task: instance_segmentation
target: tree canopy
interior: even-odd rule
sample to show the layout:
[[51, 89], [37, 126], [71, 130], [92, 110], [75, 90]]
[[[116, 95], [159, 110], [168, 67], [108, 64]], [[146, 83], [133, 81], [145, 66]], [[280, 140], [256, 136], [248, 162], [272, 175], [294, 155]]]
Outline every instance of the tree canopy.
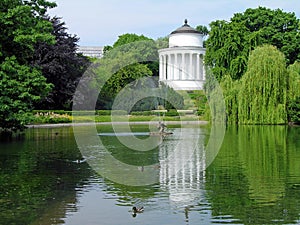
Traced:
[[238, 103], [238, 113], [239, 123], [246, 124], [283, 124], [287, 122], [287, 114], [286, 110], [287, 100], [287, 81], [288, 76], [285, 63], [285, 58], [283, 54], [273, 46], [269, 45], [263, 45], [265, 46], [258, 47], [250, 54], [247, 71], [241, 80], [241, 84]]
[[35, 50], [32, 61], [32, 64], [41, 68], [43, 74], [46, 78], [48, 83], [54, 84], [50, 93], [41, 101], [36, 104], [34, 108], [45, 109], [70, 109], [72, 98], [79, 80], [90, 63], [87, 57], [82, 56], [76, 52], [79, 39], [76, 35], [72, 35], [68, 33], [64, 22], [62, 22], [60, 18], [55, 17], [51, 19], [47, 18], [52, 23], [53, 29], [52, 34], [55, 38], [56, 42], [54, 45], [43, 42], [38, 42], [35, 46]]
[[[97, 108], [104, 109], [109, 109], [112, 105], [114, 98], [125, 86], [129, 85], [132, 87], [136, 87], [139, 78], [156, 75], [158, 74], [158, 66], [157, 62], [152, 61], [146, 61], [149, 59], [154, 59], [158, 58], [158, 54], [155, 41], [142, 35], [130, 34], [124, 34], [119, 36], [119, 39], [114, 43], [112, 47], [106, 47], [106, 52], [103, 59], [100, 59], [100, 67], [97, 73], [99, 78], [109, 76], [105, 73], [108, 71], [113, 71], [114, 73], [107, 81], [101, 91], [98, 101]], [[102, 64], [111, 68], [101, 68]], [[124, 67], [120, 67], [120, 65], [127, 65]], [[139, 44], [132, 44], [137, 43]]]
[[39, 42], [43, 42], [51, 44], [55, 44], [55, 38], [51, 35], [52, 25], [49, 21], [45, 20], [45, 14], [48, 8], [52, 8], [56, 4], [43, 0], [30, 0], [26, 1], [14, 0], [2, 0], [0, 3], [0, 86], [1, 90], [0, 101], [0, 128], [7, 130], [13, 130], [22, 129], [28, 121], [28, 113], [33, 103], [38, 101], [47, 94], [50, 89], [51, 85], [47, 84], [40, 70], [30, 65], [30, 60], [34, 52], [34, 46]]
[[283, 52], [286, 58], [286, 63], [289, 65], [300, 59], [300, 48], [299, 19], [297, 19], [294, 13], [287, 13], [279, 9], [275, 10], [268, 9], [264, 7], [260, 7], [255, 9], [248, 9], [243, 13], [236, 13], [229, 22], [223, 20], [219, 20], [211, 22], [209, 36], [206, 42], [207, 50], [205, 60], [206, 64], [211, 67], [216, 77], [220, 80], [225, 74], [229, 74], [234, 80], [239, 78], [246, 72], [249, 53], [256, 47], [265, 44], [270, 44], [277, 47], [281, 51]]

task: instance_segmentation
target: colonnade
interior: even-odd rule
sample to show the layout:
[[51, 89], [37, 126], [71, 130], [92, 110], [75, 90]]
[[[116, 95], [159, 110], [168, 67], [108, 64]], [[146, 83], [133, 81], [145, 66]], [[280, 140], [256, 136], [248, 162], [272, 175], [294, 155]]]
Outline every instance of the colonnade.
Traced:
[[159, 71], [159, 77], [160, 81], [167, 80], [192, 80], [201, 81], [205, 80], [205, 72], [203, 60], [204, 56], [204, 52], [187, 51], [183, 52], [175, 50], [177, 51], [172, 51], [160, 52], [159, 64], [160, 66]]

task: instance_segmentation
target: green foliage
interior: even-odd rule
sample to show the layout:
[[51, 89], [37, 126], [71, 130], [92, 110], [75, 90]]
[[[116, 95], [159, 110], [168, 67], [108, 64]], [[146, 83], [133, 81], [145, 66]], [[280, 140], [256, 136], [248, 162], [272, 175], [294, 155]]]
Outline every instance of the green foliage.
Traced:
[[246, 124], [282, 124], [287, 122], [287, 114], [286, 110], [287, 96], [287, 71], [285, 65], [285, 58], [283, 54], [274, 47], [269, 45], [263, 45], [265, 46], [259, 47], [252, 51], [249, 58], [248, 69], [246, 73], [241, 80], [241, 83], [239, 95], [239, 106], [238, 115], [239, 123]]
[[150, 79], [145, 79], [143, 83], [139, 86], [132, 87], [128, 86], [122, 90], [118, 97], [114, 101], [114, 109], [124, 110], [130, 113], [134, 111], [148, 111], [157, 109], [159, 105], [163, 105], [165, 109], [183, 109], [183, 97], [175, 91], [167, 86], [163, 85], [158, 88], [151, 85]]
[[35, 114], [41, 114], [52, 113], [61, 115], [65, 114], [70, 115], [72, 115], [72, 111], [58, 110], [32, 110], [32, 113]]
[[233, 124], [238, 122], [238, 108], [239, 88], [242, 82], [238, 81], [233, 81], [230, 75], [225, 75], [222, 79], [220, 84], [223, 91], [223, 94], [226, 107], [226, 122], [229, 124]]
[[169, 44], [169, 39], [166, 35], [166, 37], [162, 37], [158, 38], [155, 42], [156, 42], [156, 45], [157, 49], [161, 49], [168, 48]]
[[31, 57], [34, 51], [34, 45], [39, 42], [55, 43], [55, 38], [51, 35], [52, 27], [50, 22], [44, 19], [45, 11], [46, 10], [55, 6], [55, 4], [44, 1], [30, 0], [32, 1], [17, 1], [3, 0], [0, 4], [0, 48], [1, 52], [0, 59], [1, 62], [7, 57], [15, 56], [18, 62], [25, 65]]
[[[285, 57], [276, 47], [269, 45], [264, 45], [255, 49], [250, 54], [247, 71], [241, 79], [237, 80], [233, 80], [229, 74], [223, 76], [220, 82], [223, 92], [224, 99], [226, 107], [226, 122], [229, 124], [233, 124], [237, 123], [242, 124], [285, 124], [293, 118], [295, 121], [298, 114], [298, 109], [297, 96], [300, 96], [300, 75], [296, 72], [298, 68], [296, 63], [287, 70], [285, 64]], [[208, 85], [212, 89], [213, 85]], [[214, 92], [213, 90], [212, 93], [209, 97], [209, 99]], [[212, 82], [207, 83], [212, 84]]]
[[43, 0], [19, 1], [15, 1], [4, 0], [0, 2], [0, 89], [2, 90], [0, 98], [0, 128], [7, 130], [14, 130], [23, 129], [25, 125], [29, 120], [31, 115], [30, 111], [33, 103], [38, 101], [50, 91], [51, 85], [46, 84], [46, 80], [38, 69], [33, 67], [30, 62], [34, 51], [35, 44], [39, 42], [45, 42], [51, 44], [55, 44], [55, 38], [51, 35], [52, 27], [50, 22], [44, 19], [46, 10], [55, 6], [55, 3], [51, 3]]
[[197, 115], [199, 116], [203, 116], [205, 113], [206, 106], [207, 102], [207, 98], [204, 92], [204, 91], [200, 90], [202, 91], [193, 91], [193, 93], [189, 93], [190, 98], [193, 100], [194, 100], [195, 105], [198, 107], [197, 111]]
[[37, 113], [35, 114], [35, 118], [33, 122], [33, 123], [38, 124], [48, 124], [65, 123], [70, 123], [72, 122], [72, 118], [70, 115], [66, 114], [57, 114], [53, 112], [49, 112], [45, 113]]
[[173, 109], [183, 109], [184, 105], [184, 99], [182, 95], [181, 95], [173, 89], [161, 82], [159, 90], [161, 92], [160, 96], [164, 96], [164, 98], [159, 98], [158, 101], [158, 105], [160, 105], [164, 106], [164, 108], [168, 110]]
[[170, 109], [169, 111], [165, 113], [165, 116], [179, 116], [179, 114], [176, 109]]
[[111, 115], [111, 110], [96, 110], [96, 115], [100, 115], [98, 116], [105, 115]]
[[119, 92], [127, 85], [132, 86], [130, 87], [135, 87], [139, 85], [139, 78], [150, 76], [152, 76], [152, 72], [147, 66], [147, 65], [136, 63], [131, 65], [130, 65], [120, 69], [107, 81], [107, 83], [109, 87], [110, 92], [114, 93], [118, 93]]
[[113, 46], [105, 55], [99, 62], [99, 66], [94, 70], [97, 75], [97, 85], [102, 86], [101, 89], [97, 104], [97, 109], [111, 109], [115, 96], [126, 86], [133, 88], [135, 88], [141, 85], [140, 78], [146, 77], [157, 76], [158, 74], [158, 63], [154, 60], [158, 60], [158, 54], [155, 42], [151, 39], [147, 38], [143, 35], [139, 36], [134, 34], [125, 34], [120, 36]]
[[214, 76], [212, 72], [209, 68], [206, 68], [206, 81], [204, 85], [204, 88], [205, 94], [207, 98], [207, 103], [205, 104], [205, 108], [203, 118], [212, 122], [222, 124], [226, 121], [225, 109], [226, 111], [224, 100], [223, 91], [220, 86], [218, 81], [217, 80]]
[[205, 36], [208, 35], [209, 31], [207, 27], [202, 25], [198, 25], [196, 28], [197, 32], [198, 31]]
[[2, 129], [13, 130], [23, 129], [24, 127], [29, 121], [31, 113], [29, 113], [32, 102], [36, 102], [40, 100], [42, 96], [47, 94], [51, 87], [51, 84], [46, 84], [46, 80], [42, 75], [40, 71], [34, 68], [29, 67], [25, 65], [20, 65], [17, 61], [15, 57], [7, 58], [0, 66], [0, 86], [2, 90], [0, 98], [0, 126]]
[[288, 83], [288, 94], [287, 92], [288, 98], [288, 104], [287, 108], [288, 112], [288, 118], [289, 122], [296, 123], [300, 123], [300, 62], [295, 62], [294, 64], [289, 66], [288, 69], [289, 74]]
[[287, 64], [292, 64], [298, 59], [300, 59], [300, 45], [299, 22], [294, 13], [286, 13], [279, 9], [275, 10], [268, 9], [263, 7], [261, 7], [254, 9], [248, 9], [243, 13], [238, 13], [233, 16], [229, 22], [222, 20], [213, 21], [210, 25], [211, 29], [209, 33], [209, 37], [206, 43], [207, 50], [205, 58], [206, 64], [210, 66], [218, 80], [229, 73], [234, 80], [238, 79], [246, 72], [249, 53], [256, 47], [265, 44], [270, 44], [276, 47], [285, 54]]
[[138, 41], [153, 41], [153, 40], [149, 38], [144, 36], [144, 35], [131, 34], [127, 33], [127, 34], [120, 35], [117, 41], [114, 43], [112, 47], [115, 48], [123, 45], [127, 45], [126, 44]]
[[154, 115], [154, 113], [150, 111], [133, 111], [129, 114], [135, 116], [147, 116]]
[[51, 19], [47, 18], [52, 23], [53, 29], [52, 33], [56, 40], [54, 45], [43, 42], [38, 42], [35, 46], [35, 51], [32, 60], [32, 64], [41, 68], [44, 76], [47, 78], [47, 82], [53, 84], [53, 87], [50, 93], [43, 100], [34, 105], [36, 109], [70, 109], [72, 103], [72, 99], [78, 83], [86, 69], [90, 64], [89, 60], [86, 57], [76, 53], [77, 47], [78, 37], [70, 35], [66, 31], [65, 23], [60, 20], [60, 18], [55, 17]]
[[290, 102], [289, 103], [287, 111], [288, 109], [288, 112], [289, 122], [296, 123], [296, 124], [300, 124], [300, 96], [298, 96], [298, 97]]

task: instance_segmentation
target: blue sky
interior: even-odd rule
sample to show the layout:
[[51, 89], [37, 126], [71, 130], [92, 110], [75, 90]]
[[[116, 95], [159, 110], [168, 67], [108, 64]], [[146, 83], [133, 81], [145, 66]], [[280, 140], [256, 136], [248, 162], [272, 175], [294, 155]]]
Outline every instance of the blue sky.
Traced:
[[111, 45], [117, 40], [119, 35], [126, 33], [131, 33], [142, 34], [148, 37], [155, 39], [166, 36], [172, 31], [176, 29], [183, 24], [184, 19], [188, 19], [190, 25], [194, 27], [198, 25], [208, 25], [211, 21], [220, 20], [229, 20], [236, 12], [243, 12], [248, 8], [255, 8], [262, 6], [273, 9], [281, 9], [286, 12], [294, 12], [299, 19], [300, 17], [300, 0], [126, 0], [62, 0], [51, 0], [57, 3], [57, 7], [49, 11], [49, 15], [62, 17], [66, 24], [69, 33], [77, 35], [80, 39], [79, 44], [83, 46], [100, 46]]

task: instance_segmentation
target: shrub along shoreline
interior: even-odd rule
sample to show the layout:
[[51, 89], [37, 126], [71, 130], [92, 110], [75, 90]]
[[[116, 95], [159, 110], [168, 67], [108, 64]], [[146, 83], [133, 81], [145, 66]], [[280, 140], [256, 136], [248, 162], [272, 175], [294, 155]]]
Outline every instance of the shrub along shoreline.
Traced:
[[62, 125], [73, 123], [79, 124], [94, 123], [129, 122], [144, 122], [148, 123], [151, 121], [159, 121], [159, 120], [180, 122], [181, 121], [205, 121], [205, 119], [198, 115], [192, 110], [170, 110], [168, 111], [164, 110], [142, 111], [136, 112], [132, 112], [129, 114], [125, 111], [118, 110], [118, 111], [103, 110], [87, 111], [75, 111], [53, 110], [33, 110], [34, 120], [26, 127], [36, 127], [37, 125], [50, 124], [64, 124]]

